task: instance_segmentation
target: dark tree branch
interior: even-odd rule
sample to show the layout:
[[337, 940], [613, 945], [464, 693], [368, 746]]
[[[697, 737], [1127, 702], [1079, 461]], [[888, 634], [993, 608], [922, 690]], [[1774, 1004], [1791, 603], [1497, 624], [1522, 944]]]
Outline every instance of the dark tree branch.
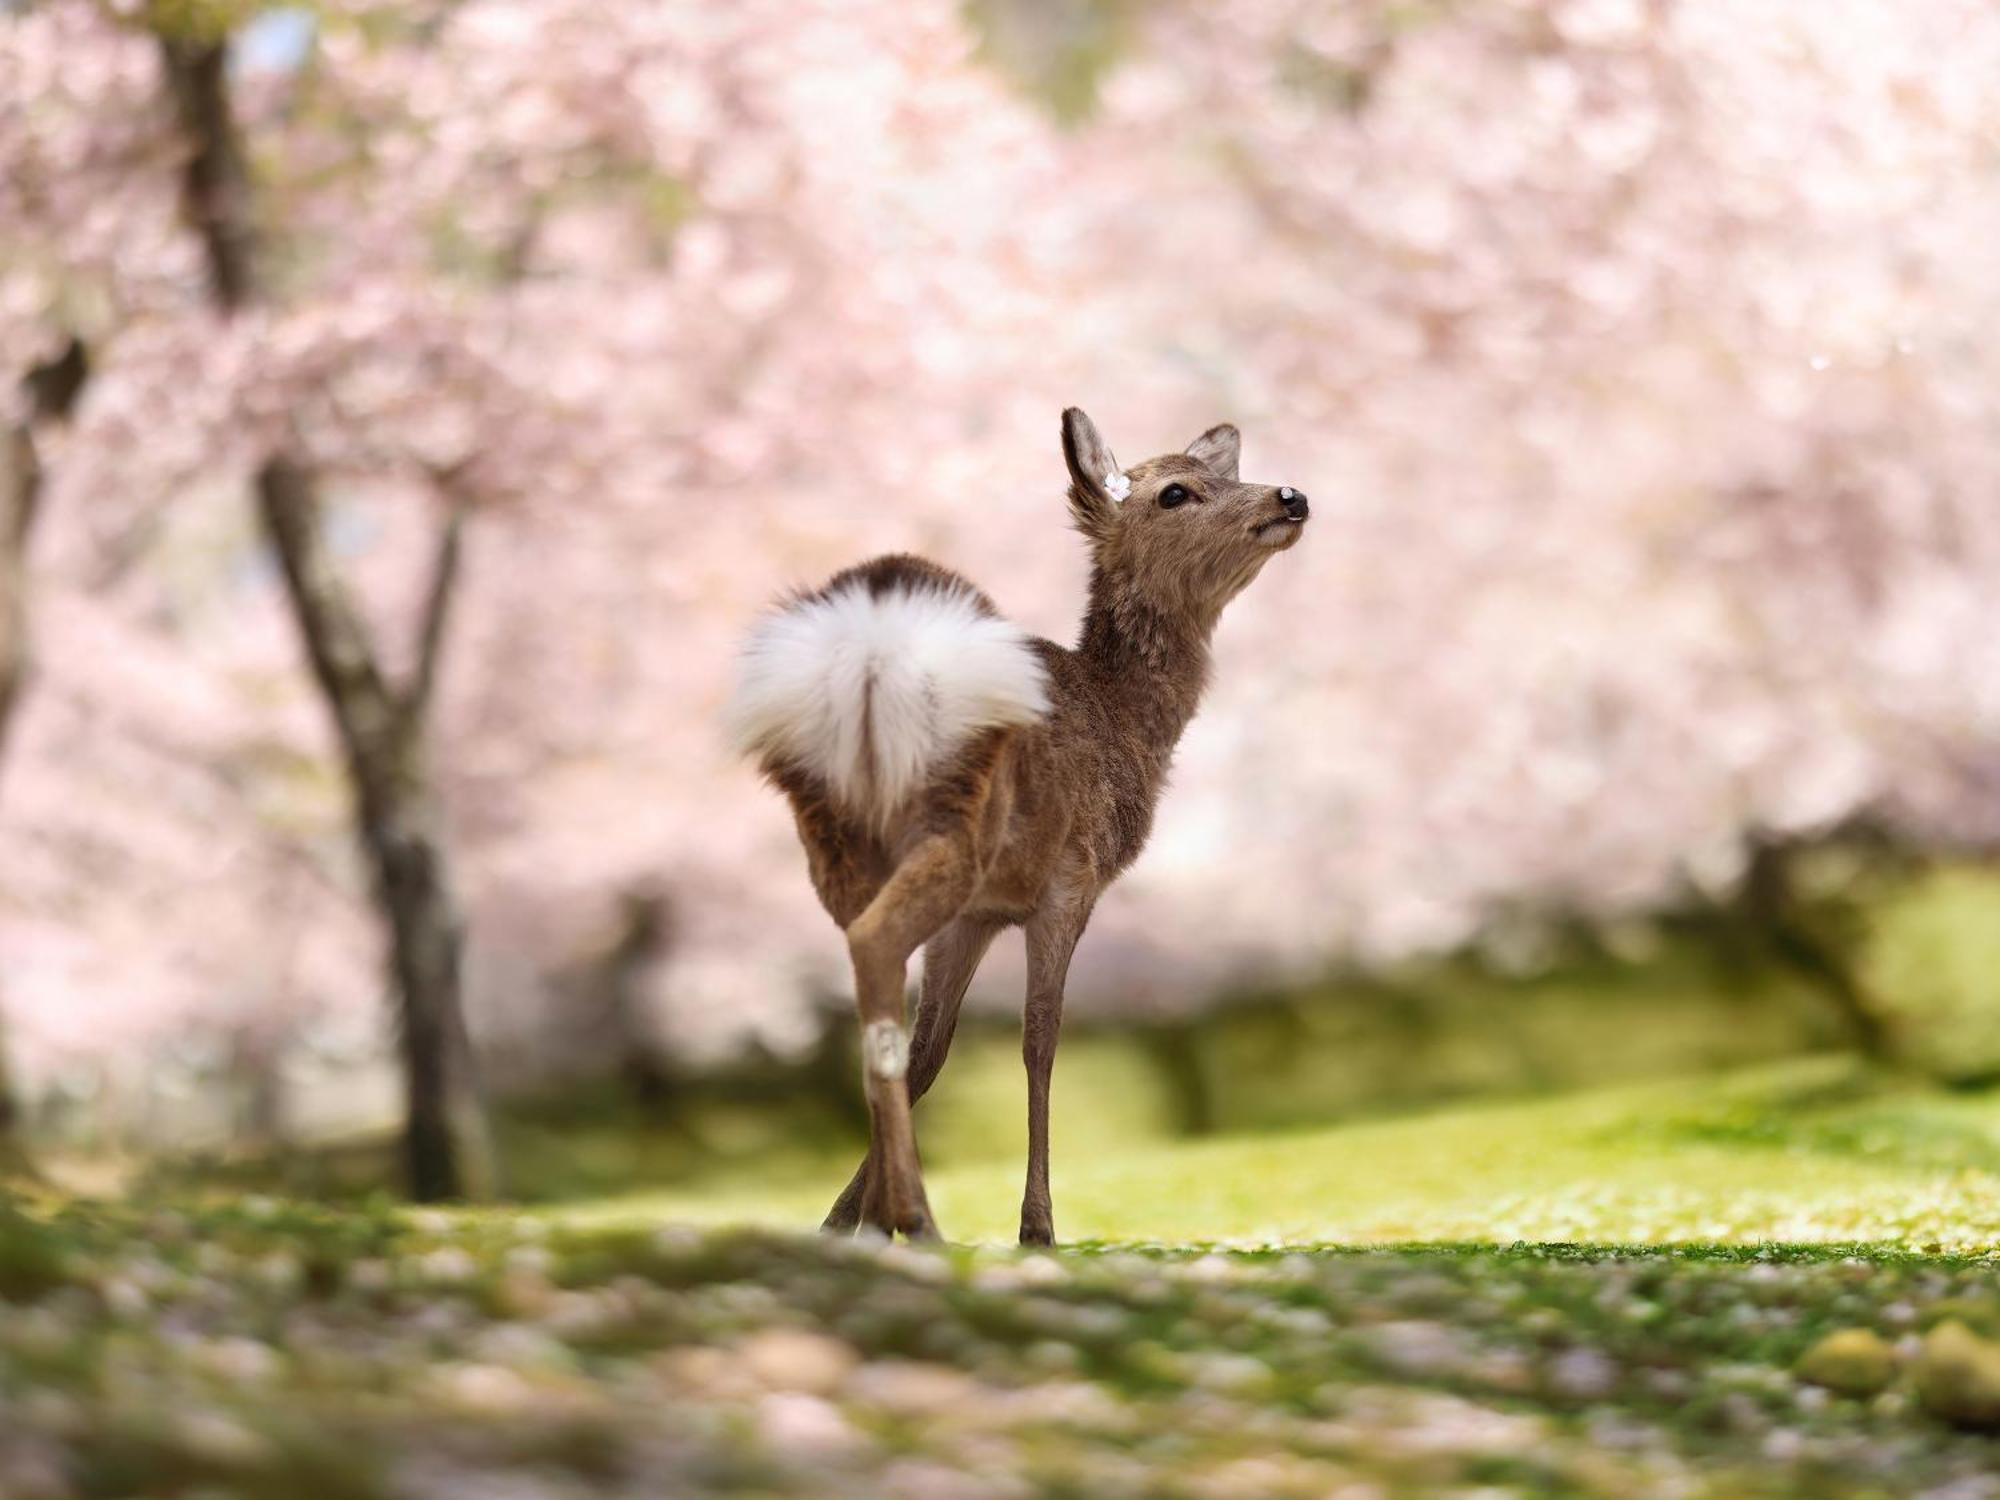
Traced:
[[0, 498], [0, 750], [4, 750], [7, 736], [28, 672], [28, 625], [26, 605], [26, 553], [42, 482], [42, 471], [32, 431], [25, 422], [0, 434]]
[[0, 468], [0, 545], [13, 552], [23, 549], [31, 531], [39, 501], [43, 477], [41, 462], [31, 423], [24, 421], [9, 428], [5, 434], [4, 468]]
[[[280, 563], [313, 672], [326, 699], [364, 803], [386, 794], [384, 770], [395, 757], [400, 715], [361, 612], [325, 551], [320, 501], [312, 473], [288, 453], [267, 458], [255, 478], [261, 516]], [[242, 310], [260, 294], [254, 267], [258, 248], [248, 173], [229, 98], [226, 41], [162, 35], [161, 48], [168, 84], [188, 146], [182, 180], [185, 211], [204, 248], [213, 300], [225, 317]]]
[[406, 725], [416, 725], [426, 720], [434, 692], [442, 649], [457, 588], [462, 547], [463, 512], [454, 505], [440, 535], [421, 619], [417, 657], [411, 678], [401, 698], [400, 711]]
[[248, 174], [229, 105], [226, 42], [162, 36], [162, 48], [168, 85], [191, 152], [183, 168], [184, 209], [203, 244], [215, 300], [226, 313], [247, 305], [257, 294], [255, 271], [257, 245]]
[[28, 371], [22, 382], [28, 409], [24, 417], [0, 435], [0, 751], [4, 751], [7, 735], [28, 676], [30, 661], [27, 604], [27, 553], [46, 477], [34, 431], [37, 423], [67, 420], [89, 375], [88, 351], [80, 339], [71, 338], [60, 354]]
[[91, 372], [87, 347], [80, 338], [72, 337], [60, 353], [29, 371], [23, 382], [33, 419], [44, 421], [66, 421], [71, 415]]
[[329, 704], [353, 773], [365, 795], [395, 755], [402, 730], [401, 713], [382, 675], [368, 629], [326, 553], [318, 498], [310, 473], [285, 454], [267, 459], [255, 478], [263, 524], [273, 541], [315, 678]]

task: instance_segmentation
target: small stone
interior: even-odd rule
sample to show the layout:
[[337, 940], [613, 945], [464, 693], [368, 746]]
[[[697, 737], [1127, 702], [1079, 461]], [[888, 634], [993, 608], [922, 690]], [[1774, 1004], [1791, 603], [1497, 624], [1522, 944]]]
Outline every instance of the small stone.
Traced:
[[210, 1373], [233, 1383], [249, 1386], [264, 1384], [275, 1378], [281, 1366], [280, 1358], [270, 1345], [251, 1338], [231, 1336], [211, 1341], [198, 1350], [199, 1361]]
[[516, 1369], [565, 1369], [573, 1362], [566, 1346], [542, 1330], [516, 1323], [497, 1323], [482, 1331], [473, 1341], [474, 1352], [481, 1362]]
[[418, 1273], [426, 1281], [443, 1284], [458, 1284], [471, 1280], [478, 1272], [478, 1263], [471, 1254], [459, 1247], [445, 1246], [418, 1257], [415, 1262]]
[[1504, 1350], [1483, 1354], [1462, 1372], [1466, 1377], [1487, 1388], [1508, 1394], [1523, 1395], [1531, 1393], [1535, 1386], [1535, 1373], [1531, 1362], [1518, 1351]]
[[1377, 1361], [1393, 1373], [1408, 1378], [1429, 1378], [1456, 1373], [1465, 1367], [1473, 1355], [1458, 1331], [1444, 1324], [1419, 1320], [1400, 1320], [1380, 1324], [1360, 1331], [1360, 1338]]
[[759, 1433], [767, 1445], [782, 1452], [808, 1457], [839, 1457], [864, 1447], [866, 1442], [835, 1406], [817, 1396], [794, 1392], [780, 1392], [762, 1397], [755, 1410]]
[[54, 1445], [38, 1442], [13, 1445], [12, 1451], [0, 1456], [0, 1492], [13, 1500], [68, 1500], [77, 1493], [70, 1481], [61, 1452]]
[[181, 1445], [186, 1451], [207, 1462], [226, 1467], [249, 1467], [262, 1462], [268, 1455], [268, 1448], [263, 1439], [234, 1418], [218, 1412], [201, 1410], [181, 1414], [177, 1424]]
[[1975, 1428], [2000, 1428], [2000, 1345], [1981, 1338], [1962, 1323], [1954, 1320], [1938, 1324], [1925, 1338], [1914, 1366], [1918, 1397], [1927, 1411], [1956, 1425]]
[[1044, 1374], [1059, 1375], [1075, 1371], [1081, 1363], [1081, 1357], [1073, 1345], [1055, 1339], [1044, 1339], [1033, 1343], [1024, 1352], [1025, 1362], [1032, 1368]]
[[1039, 1254], [1029, 1254], [1023, 1256], [1012, 1268], [1015, 1283], [1022, 1286], [1046, 1286], [1064, 1283], [1070, 1279], [1070, 1274], [1061, 1262], [1050, 1256]]
[[824, 1396], [836, 1391], [860, 1361], [852, 1347], [838, 1340], [804, 1330], [770, 1329], [757, 1333], [742, 1344], [738, 1354], [745, 1368], [764, 1386], [775, 1391], [795, 1391]]
[[759, 1384], [732, 1350], [698, 1345], [667, 1350], [654, 1360], [654, 1367], [672, 1387], [705, 1401], [748, 1401], [760, 1393]]
[[29, 1390], [20, 1397], [16, 1409], [29, 1426], [59, 1437], [72, 1438], [79, 1436], [87, 1430], [88, 1418], [85, 1407], [74, 1396], [44, 1387]]
[[904, 1458], [891, 1463], [882, 1470], [879, 1480], [879, 1492], [890, 1500], [995, 1500], [999, 1497], [1019, 1493], [1019, 1486], [1010, 1476], [999, 1473], [969, 1473], [951, 1465], [920, 1458]]
[[556, 1262], [554, 1254], [544, 1244], [534, 1243], [519, 1245], [507, 1251], [502, 1261], [505, 1272], [527, 1274], [543, 1278], [549, 1277], [554, 1271]]
[[461, 1364], [442, 1368], [434, 1375], [434, 1386], [445, 1399], [465, 1409], [491, 1415], [514, 1415], [534, 1410], [539, 1400], [535, 1388], [515, 1370], [489, 1364]]
[[1177, 1267], [1181, 1277], [1187, 1280], [1202, 1283], [1226, 1283], [1240, 1279], [1238, 1265], [1223, 1255], [1211, 1253]]
[[1248, 1355], [1224, 1353], [1215, 1353], [1197, 1356], [1189, 1362], [1195, 1383], [1207, 1389], [1237, 1396], [1251, 1396], [1267, 1392], [1273, 1382], [1273, 1372], [1266, 1363]]
[[285, 1251], [274, 1251], [259, 1260], [253, 1268], [253, 1273], [271, 1289], [281, 1292], [293, 1292], [302, 1284], [304, 1277], [304, 1265], [297, 1256]]
[[1895, 1378], [1897, 1362], [1894, 1349], [1871, 1329], [1851, 1328], [1830, 1333], [1811, 1347], [1796, 1363], [1795, 1372], [1801, 1380], [1837, 1393], [1855, 1397], [1870, 1397], [1887, 1388]]
[[143, 1317], [149, 1309], [150, 1303], [145, 1291], [132, 1280], [125, 1278], [109, 1278], [101, 1285], [100, 1292], [106, 1307], [114, 1317], [129, 1321]]
[[848, 1389], [852, 1398], [905, 1418], [934, 1417], [955, 1409], [963, 1409], [977, 1399], [978, 1384], [962, 1372], [947, 1366], [903, 1361], [883, 1361], [863, 1366], [853, 1375]]
[[546, 1315], [553, 1306], [558, 1290], [547, 1277], [536, 1270], [510, 1265], [502, 1276], [496, 1291], [499, 1307], [508, 1314], [520, 1318], [538, 1318]]
[[1594, 1348], [1579, 1346], [1565, 1351], [1554, 1359], [1549, 1368], [1550, 1385], [1562, 1395], [1575, 1400], [1597, 1400], [1609, 1396], [1618, 1386], [1620, 1367], [1605, 1354]]

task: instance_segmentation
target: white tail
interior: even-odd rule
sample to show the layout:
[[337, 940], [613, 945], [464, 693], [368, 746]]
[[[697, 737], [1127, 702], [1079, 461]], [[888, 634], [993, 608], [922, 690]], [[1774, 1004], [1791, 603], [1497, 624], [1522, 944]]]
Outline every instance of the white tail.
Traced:
[[786, 605], [758, 622], [744, 648], [736, 692], [727, 714], [736, 747], [769, 765], [795, 766], [823, 780], [839, 804], [875, 823], [886, 823], [935, 771], [981, 731], [1031, 722], [1048, 712], [1046, 672], [1026, 633], [990, 611], [971, 587], [939, 581], [901, 582], [877, 592], [858, 578], [828, 592]]

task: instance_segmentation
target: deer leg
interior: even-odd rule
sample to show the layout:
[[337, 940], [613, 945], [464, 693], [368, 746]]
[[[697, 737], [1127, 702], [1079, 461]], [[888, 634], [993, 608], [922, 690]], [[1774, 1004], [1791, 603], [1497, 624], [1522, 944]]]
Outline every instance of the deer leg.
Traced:
[[867, 1220], [890, 1233], [901, 1231], [913, 1238], [934, 1238], [937, 1233], [924, 1195], [911, 1117], [908, 1082], [909, 1042], [904, 1026], [905, 978], [908, 957], [958, 913], [972, 893], [977, 871], [968, 838], [938, 833], [918, 842], [846, 932], [855, 972], [866, 1086], [871, 1115], [871, 1154], [877, 1169], [862, 1204]]
[[1089, 918], [1094, 898], [1063, 895], [1034, 914], [1026, 925], [1028, 980], [1023, 1036], [1023, 1055], [1028, 1077], [1029, 1156], [1019, 1235], [1023, 1245], [1051, 1245], [1054, 1239], [1049, 1177], [1049, 1093], [1062, 1013], [1064, 985], [1071, 956]]
[[[953, 1039], [962, 1001], [973, 975], [1001, 925], [995, 921], [960, 916], [924, 945], [924, 962], [919, 1001], [911, 1038], [908, 1089], [912, 1106], [928, 1091], [941, 1069]], [[880, 1172], [872, 1149], [830, 1210], [821, 1228], [829, 1232], [851, 1232], [862, 1221], [865, 1193], [871, 1169]]]

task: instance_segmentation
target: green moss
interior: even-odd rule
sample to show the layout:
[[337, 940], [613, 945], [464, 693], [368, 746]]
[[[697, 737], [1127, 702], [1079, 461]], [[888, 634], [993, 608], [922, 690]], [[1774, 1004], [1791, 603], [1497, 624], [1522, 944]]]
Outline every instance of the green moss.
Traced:
[[45, 1224], [37, 1221], [0, 1197], [0, 1301], [25, 1301], [41, 1295], [68, 1281], [68, 1268], [60, 1235]]
[[[64, 1403], [21, 1406], [84, 1499], [228, 1493], [256, 1500], [373, 1500], [418, 1481], [475, 1494], [523, 1489], [789, 1496], [861, 1494], [1014, 1470], [1039, 1494], [1105, 1494], [1115, 1472], [1125, 1492], [1319, 1494], [1359, 1485], [1393, 1496], [1498, 1487], [1525, 1494], [1612, 1496], [1653, 1492], [1664, 1472], [1687, 1494], [1867, 1494], [1884, 1472], [1911, 1489], [1940, 1487], [1988, 1462], [1986, 1440], [1935, 1425], [1916, 1396], [1957, 1424], [1984, 1421], [1981, 1394], [1960, 1400], [1992, 1349], [1955, 1319], [1991, 1303], [1989, 1258], [1825, 1243], [1692, 1243], [1672, 1249], [1556, 1243], [1277, 1247], [1243, 1251], [1103, 1242], [1040, 1258], [960, 1249], [928, 1253], [797, 1234], [632, 1226], [554, 1228], [500, 1211], [375, 1215], [279, 1203], [57, 1207], [39, 1226], [65, 1246], [73, 1283], [146, 1282], [143, 1307], [48, 1289], [35, 1316], [62, 1324], [61, 1348], [105, 1352], [116, 1378], [93, 1380], [86, 1365], [38, 1363], [14, 1324], [0, 1330], [0, 1393], [62, 1391]], [[1937, 1369], [1893, 1384], [1883, 1403], [1824, 1399], [1793, 1377], [1857, 1331], [1936, 1322]], [[784, 1361], [747, 1362], [735, 1351], [773, 1328], [843, 1344], [848, 1371], [808, 1401], [788, 1398]], [[389, 1270], [382, 1297], [319, 1299], [299, 1278], [268, 1275], [270, 1257], [335, 1262], [353, 1252]], [[572, 1300], [522, 1312], [486, 1305], [479, 1289], [532, 1263]], [[253, 1379], [214, 1366], [247, 1338], [290, 1350]], [[797, 1450], [789, 1421], [835, 1444], [835, 1459]]]
[[1984, 1080], [2000, 1074], [2000, 876], [1986, 866], [1950, 865], [1924, 874], [1870, 907], [1862, 956], [1862, 977], [1870, 993], [1881, 998], [1910, 1057], [1928, 1071], [1945, 1079]]
[[1925, 1338], [1913, 1372], [1918, 1394], [1926, 1409], [1949, 1422], [1974, 1429], [2000, 1429], [2000, 1345], [1983, 1338], [1953, 1319], [1936, 1325]]
[[1841, 1329], [1825, 1336], [1808, 1350], [1795, 1367], [1800, 1378], [1844, 1395], [1862, 1397], [1875, 1395], [1890, 1385], [1897, 1373], [1894, 1349], [1871, 1329]]
[[[1068, 1240], [1386, 1244], [1419, 1241], [1571, 1241], [1608, 1243], [1826, 1242], [1973, 1250], [2000, 1243], [2000, 1176], [1988, 1162], [1988, 1142], [2000, 1138], [2000, 1097], [1928, 1093], [1843, 1058], [1824, 1058], [1712, 1078], [1687, 1078], [1302, 1131], [1104, 1148], [1076, 1125], [1058, 1068], [1053, 1176], [1057, 1231]], [[845, 1161], [818, 1182], [719, 1181], [699, 1191], [643, 1192], [578, 1207], [560, 1216], [572, 1223], [749, 1222], [796, 1230], [814, 1225], [847, 1171]], [[1010, 1241], [1018, 1219], [1019, 1159], [939, 1168], [926, 1176], [932, 1203], [948, 1233], [970, 1241]]]

